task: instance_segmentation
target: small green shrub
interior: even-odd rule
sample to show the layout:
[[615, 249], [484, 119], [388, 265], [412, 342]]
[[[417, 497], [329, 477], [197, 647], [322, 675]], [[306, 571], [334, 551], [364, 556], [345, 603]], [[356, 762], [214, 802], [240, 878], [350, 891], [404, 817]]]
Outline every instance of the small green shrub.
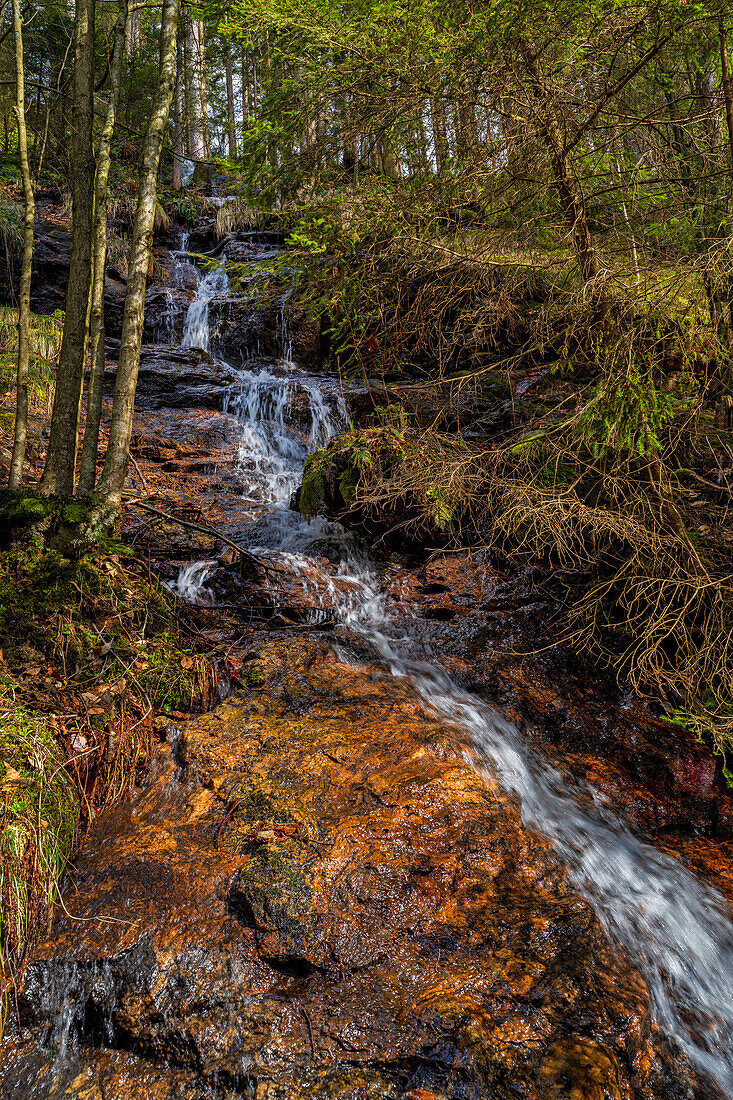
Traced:
[[[63, 329], [63, 314], [57, 310], [52, 316], [31, 314], [30, 333], [29, 401], [34, 408], [50, 408], [54, 388], [53, 373], [60, 349]], [[14, 383], [16, 372], [18, 311], [14, 308], [0, 306], [0, 392], [6, 392]]]

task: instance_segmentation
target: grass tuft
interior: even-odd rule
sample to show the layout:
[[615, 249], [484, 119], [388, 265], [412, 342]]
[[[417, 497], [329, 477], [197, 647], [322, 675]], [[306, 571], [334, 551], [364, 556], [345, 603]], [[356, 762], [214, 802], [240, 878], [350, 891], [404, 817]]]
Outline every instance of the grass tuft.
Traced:
[[[18, 706], [8, 682], [0, 682], [0, 992], [3, 972], [6, 978], [22, 957], [26, 946], [50, 920], [59, 878], [72, 851], [79, 819], [79, 802], [75, 786], [66, 769], [63, 754], [49, 723]], [[0, 1034], [2, 1029], [6, 1006], [0, 997]]]

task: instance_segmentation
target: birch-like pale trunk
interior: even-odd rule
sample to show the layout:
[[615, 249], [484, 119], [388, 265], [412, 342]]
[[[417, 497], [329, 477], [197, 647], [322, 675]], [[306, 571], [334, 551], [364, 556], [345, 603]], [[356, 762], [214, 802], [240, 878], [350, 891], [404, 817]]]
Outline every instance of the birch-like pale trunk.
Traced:
[[225, 52], [225, 66], [227, 97], [227, 124], [228, 154], [231, 159], [236, 158], [237, 154], [236, 127], [233, 76], [233, 61], [231, 39], [227, 38]]
[[173, 190], [179, 192], [182, 188], [183, 131], [184, 125], [184, 100], [183, 91], [184, 71], [183, 42], [179, 27], [177, 34], [177, 58], [176, 79], [174, 95], [174, 136], [172, 166], [172, 184]]
[[104, 291], [105, 285], [107, 238], [108, 186], [111, 159], [111, 146], [119, 101], [128, 12], [128, 0], [119, 0], [110, 76], [111, 85], [110, 96], [104, 127], [99, 142], [95, 183], [95, 201], [92, 256], [93, 272], [90, 332], [91, 362], [87, 401], [86, 419], [82, 449], [79, 488], [80, 494], [85, 495], [93, 491], [95, 482], [103, 392], [105, 353]]
[[180, 0], [163, 0], [161, 29], [159, 78], [153, 101], [150, 121], [144, 143], [138, 189], [138, 201], [133, 228], [128, 278], [124, 309], [119, 359], [108, 444], [104, 466], [97, 489], [98, 505], [108, 513], [114, 513], [119, 507], [128, 465], [135, 396], [143, 331], [146, 282], [151, 252], [155, 210], [157, 199], [157, 179], [164, 136], [173, 96], [176, 72], [176, 41]]
[[18, 309], [17, 393], [14, 438], [9, 475], [9, 488], [14, 491], [21, 487], [27, 440], [28, 404], [28, 379], [30, 360], [29, 330], [30, 326], [30, 298], [34, 235], [35, 202], [28, 155], [25, 111], [24, 58], [21, 11], [18, 0], [13, 0], [13, 20], [15, 39], [16, 88], [16, 110], [18, 126], [18, 145], [24, 197], [24, 224], [22, 266], [19, 286]]
[[203, 23], [188, 13], [186, 19], [185, 67], [186, 75], [186, 104], [188, 120], [188, 149], [189, 155], [194, 164], [193, 187], [204, 186], [208, 180], [208, 172], [205, 162], [207, 158], [206, 138], [205, 99], [203, 68]]

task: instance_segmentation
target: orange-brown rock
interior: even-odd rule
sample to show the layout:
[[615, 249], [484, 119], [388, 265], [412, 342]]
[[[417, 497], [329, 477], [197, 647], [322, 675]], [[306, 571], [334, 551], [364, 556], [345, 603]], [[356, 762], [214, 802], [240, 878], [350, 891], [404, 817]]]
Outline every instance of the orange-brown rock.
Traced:
[[340, 664], [327, 647], [310, 641], [265, 649], [248, 667], [249, 688], [171, 738], [154, 781], [129, 806], [101, 815], [89, 832], [51, 935], [31, 957], [17, 991], [23, 1032], [1, 1051], [0, 1092], [4, 1100], [157, 1100], [341, 1098], [588, 1100], [674, 1100], [689, 1096], [690, 1074], [682, 1062], [670, 1060], [652, 1024], [646, 987], [628, 960], [610, 944], [589, 906], [574, 893], [549, 844], [523, 828], [517, 804], [468, 761], [466, 745], [417, 701], [411, 687], [375, 669]]

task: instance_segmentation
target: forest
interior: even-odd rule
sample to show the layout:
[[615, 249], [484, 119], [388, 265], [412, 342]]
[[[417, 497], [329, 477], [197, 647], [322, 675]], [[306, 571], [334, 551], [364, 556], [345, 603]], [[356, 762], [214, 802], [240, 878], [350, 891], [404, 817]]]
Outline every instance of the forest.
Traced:
[[733, 56], [733, 10], [716, 0], [0, 0], [0, 1096], [9, 1100], [511, 1100], [733, 1100]]

